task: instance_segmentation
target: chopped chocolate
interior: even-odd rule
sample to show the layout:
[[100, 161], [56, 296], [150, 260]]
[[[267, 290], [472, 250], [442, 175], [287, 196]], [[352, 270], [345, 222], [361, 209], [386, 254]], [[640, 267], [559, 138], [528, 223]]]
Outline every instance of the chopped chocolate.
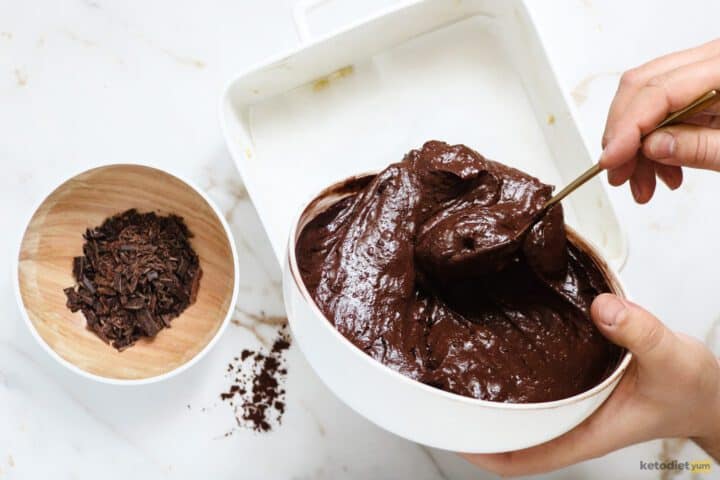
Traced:
[[192, 236], [182, 218], [175, 215], [160, 216], [153, 212], [141, 213], [132, 209], [107, 219], [98, 227], [86, 231], [84, 235], [83, 256], [73, 258], [72, 269], [77, 285], [63, 289], [67, 299], [66, 305], [72, 312], [83, 311], [88, 328], [104, 341], [121, 351], [131, 346], [141, 337], [154, 337], [161, 329], [170, 327], [170, 320], [178, 316], [190, 305], [195, 302], [202, 272], [198, 257], [188, 241]]
[[284, 400], [285, 392], [283, 385], [287, 370], [284, 366], [285, 361], [283, 353], [290, 347], [290, 341], [284, 326], [280, 331], [269, 352], [245, 349], [241, 353], [240, 358], [234, 357], [234, 363], [230, 363], [229, 375], [234, 377], [233, 382], [227, 391], [220, 394], [220, 399], [229, 403], [234, 409], [237, 426], [248, 428], [260, 432], [266, 432], [272, 429], [273, 423], [280, 423], [285, 410], [285, 404]]

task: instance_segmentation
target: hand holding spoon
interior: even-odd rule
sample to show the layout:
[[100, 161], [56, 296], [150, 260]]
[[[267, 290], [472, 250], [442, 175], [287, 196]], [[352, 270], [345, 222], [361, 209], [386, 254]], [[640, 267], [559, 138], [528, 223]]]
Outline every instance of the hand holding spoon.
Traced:
[[[562, 212], [556, 212], [554, 217], [548, 218], [550, 208], [602, 171], [602, 167], [597, 163], [556, 194], [536, 211], [525, 218], [506, 218], [500, 222], [482, 224], [483, 228], [479, 228], [476, 237], [462, 251], [463, 264], [457, 271], [464, 272], [481, 273], [498, 268], [512, 259], [530, 230], [543, 218], [549, 219], [539, 230], [547, 229], [540, 236], [564, 234]], [[652, 130], [645, 134], [642, 138], [660, 128], [682, 121], [703, 110], [720, 99], [720, 92], [712, 89], [683, 109], [669, 115]], [[546, 249], [548, 242], [542, 241], [533, 247], [532, 240], [528, 248], [536, 248], [535, 258], [543, 258], [544, 265], [539, 265], [540, 269], [553, 270], [553, 261], [563, 258], [561, 253], [550, 251], [539, 254], [540, 250]], [[435, 242], [428, 240], [426, 251], [431, 251]], [[564, 242], [549, 242], [554, 245], [564, 248]], [[472, 264], [472, 269], [465, 268], [466, 264]], [[442, 254], [435, 257], [442, 258]], [[427, 255], [430, 259], [433, 255]]]
[[[714, 89], [709, 91], [689, 104], [688, 106], [669, 115], [653, 129], [642, 136], [641, 139], [661, 128], [681, 122], [704, 110], [716, 102], [720, 100], [720, 90]], [[568, 195], [594, 177], [603, 170], [598, 162], [591, 167], [552, 197], [543, 207], [543, 211], [562, 200]]]
[[[535, 213], [529, 219], [526, 223], [518, 228], [507, 240], [496, 245], [490, 245], [475, 256], [482, 257], [494, 257], [503, 249], [518, 242], [546, 213], [549, 209], [595, 176], [603, 170], [599, 163], [591, 167], [550, 199]], [[720, 99], [720, 90], [711, 90], [694, 101], [686, 107], [669, 115], [653, 129], [641, 137], [641, 139], [653, 132], [663, 127], [681, 122], [702, 111]]]

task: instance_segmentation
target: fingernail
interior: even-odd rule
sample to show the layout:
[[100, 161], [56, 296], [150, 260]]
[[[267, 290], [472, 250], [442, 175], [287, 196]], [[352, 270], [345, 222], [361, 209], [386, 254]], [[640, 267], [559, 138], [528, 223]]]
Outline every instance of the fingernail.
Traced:
[[629, 183], [630, 183], [630, 188], [633, 196], [637, 203], [638, 202], [639, 202], [641, 197], [641, 193], [642, 193], [640, 185], [635, 181], [632, 178]]
[[612, 186], [619, 186], [620, 184], [617, 177], [617, 172], [614, 170], [607, 170], [607, 175], [608, 183]]
[[676, 139], [672, 134], [665, 132], [656, 132], [647, 139], [647, 152], [652, 159], [660, 159], [672, 157], [676, 148]]
[[662, 175], [657, 175], [667, 187], [671, 190], [676, 190], [681, 186], [682, 182], [682, 172], [679, 170], [670, 170]]
[[626, 305], [614, 295], [604, 295], [597, 300], [602, 303], [601, 304], [598, 309], [599, 321], [610, 328], [615, 325], [619, 314], [626, 309]]

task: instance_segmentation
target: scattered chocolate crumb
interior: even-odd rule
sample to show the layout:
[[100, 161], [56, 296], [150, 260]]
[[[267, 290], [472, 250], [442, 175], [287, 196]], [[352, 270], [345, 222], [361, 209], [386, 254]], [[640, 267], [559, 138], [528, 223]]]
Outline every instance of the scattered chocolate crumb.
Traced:
[[188, 241], [192, 235], [181, 217], [175, 215], [159, 216], [153, 212], [140, 214], [135, 208], [106, 219], [99, 227], [86, 230], [84, 236], [83, 255], [73, 259], [73, 272], [77, 285], [64, 289], [67, 299], [67, 307], [73, 312], [82, 311], [86, 319], [87, 327], [104, 341], [121, 351], [131, 346], [141, 337], [154, 337], [161, 329], [170, 327], [170, 320], [178, 316], [190, 305], [195, 302], [202, 273], [198, 257]]
[[[290, 339], [284, 326], [279, 330], [278, 335], [269, 352], [261, 350], [255, 351], [246, 349], [241, 352], [239, 361], [236, 356], [232, 368], [228, 371], [233, 378], [233, 382], [227, 391], [220, 394], [220, 399], [227, 402], [233, 407], [237, 426], [251, 429], [258, 432], [266, 432], [272, 429], [273, 424], [280, 424], [285, 410], [285, 392], [283, 385], [287, 370], [285, 366], [284, 351], [290, 347]], [[224, 436], [228, 436], [233, 432], [229, 432]]]

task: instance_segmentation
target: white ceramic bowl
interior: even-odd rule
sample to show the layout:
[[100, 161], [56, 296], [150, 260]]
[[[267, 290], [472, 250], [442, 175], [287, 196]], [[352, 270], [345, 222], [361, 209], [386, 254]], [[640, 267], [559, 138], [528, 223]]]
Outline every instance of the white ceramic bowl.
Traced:
[[[378, 362], [360, 350], [335, 329], [314, 303], [300, 276], [294, 249], [299, 234], [306, 223], [331, 204], [350, 193], [351, 179], [336, 184], [323, 191], [301, 209], [289, 236], [289, 246], [284, 266], [283, 283], [285, 305], [293, 335], [310, 364], [328, 387], [345, 403], [378, 426], [407, 439], [432, 447], [467, 453], [490, 453], [516, 450], [543, 443], [572, 429], [596, 410], [610, 394], [619, 382], [631, 359], [628, 352], [611, 375], [592, 389], [571, 397], [556, 401], [527, 404], [513, 404], [479, 400], [447, 392], [415, 381]], [[591, 254], [603, 270], [614, 292], [624, 296], [618, 276], [610, 268], [595, 248], [569, 228], [568, 234]]]

